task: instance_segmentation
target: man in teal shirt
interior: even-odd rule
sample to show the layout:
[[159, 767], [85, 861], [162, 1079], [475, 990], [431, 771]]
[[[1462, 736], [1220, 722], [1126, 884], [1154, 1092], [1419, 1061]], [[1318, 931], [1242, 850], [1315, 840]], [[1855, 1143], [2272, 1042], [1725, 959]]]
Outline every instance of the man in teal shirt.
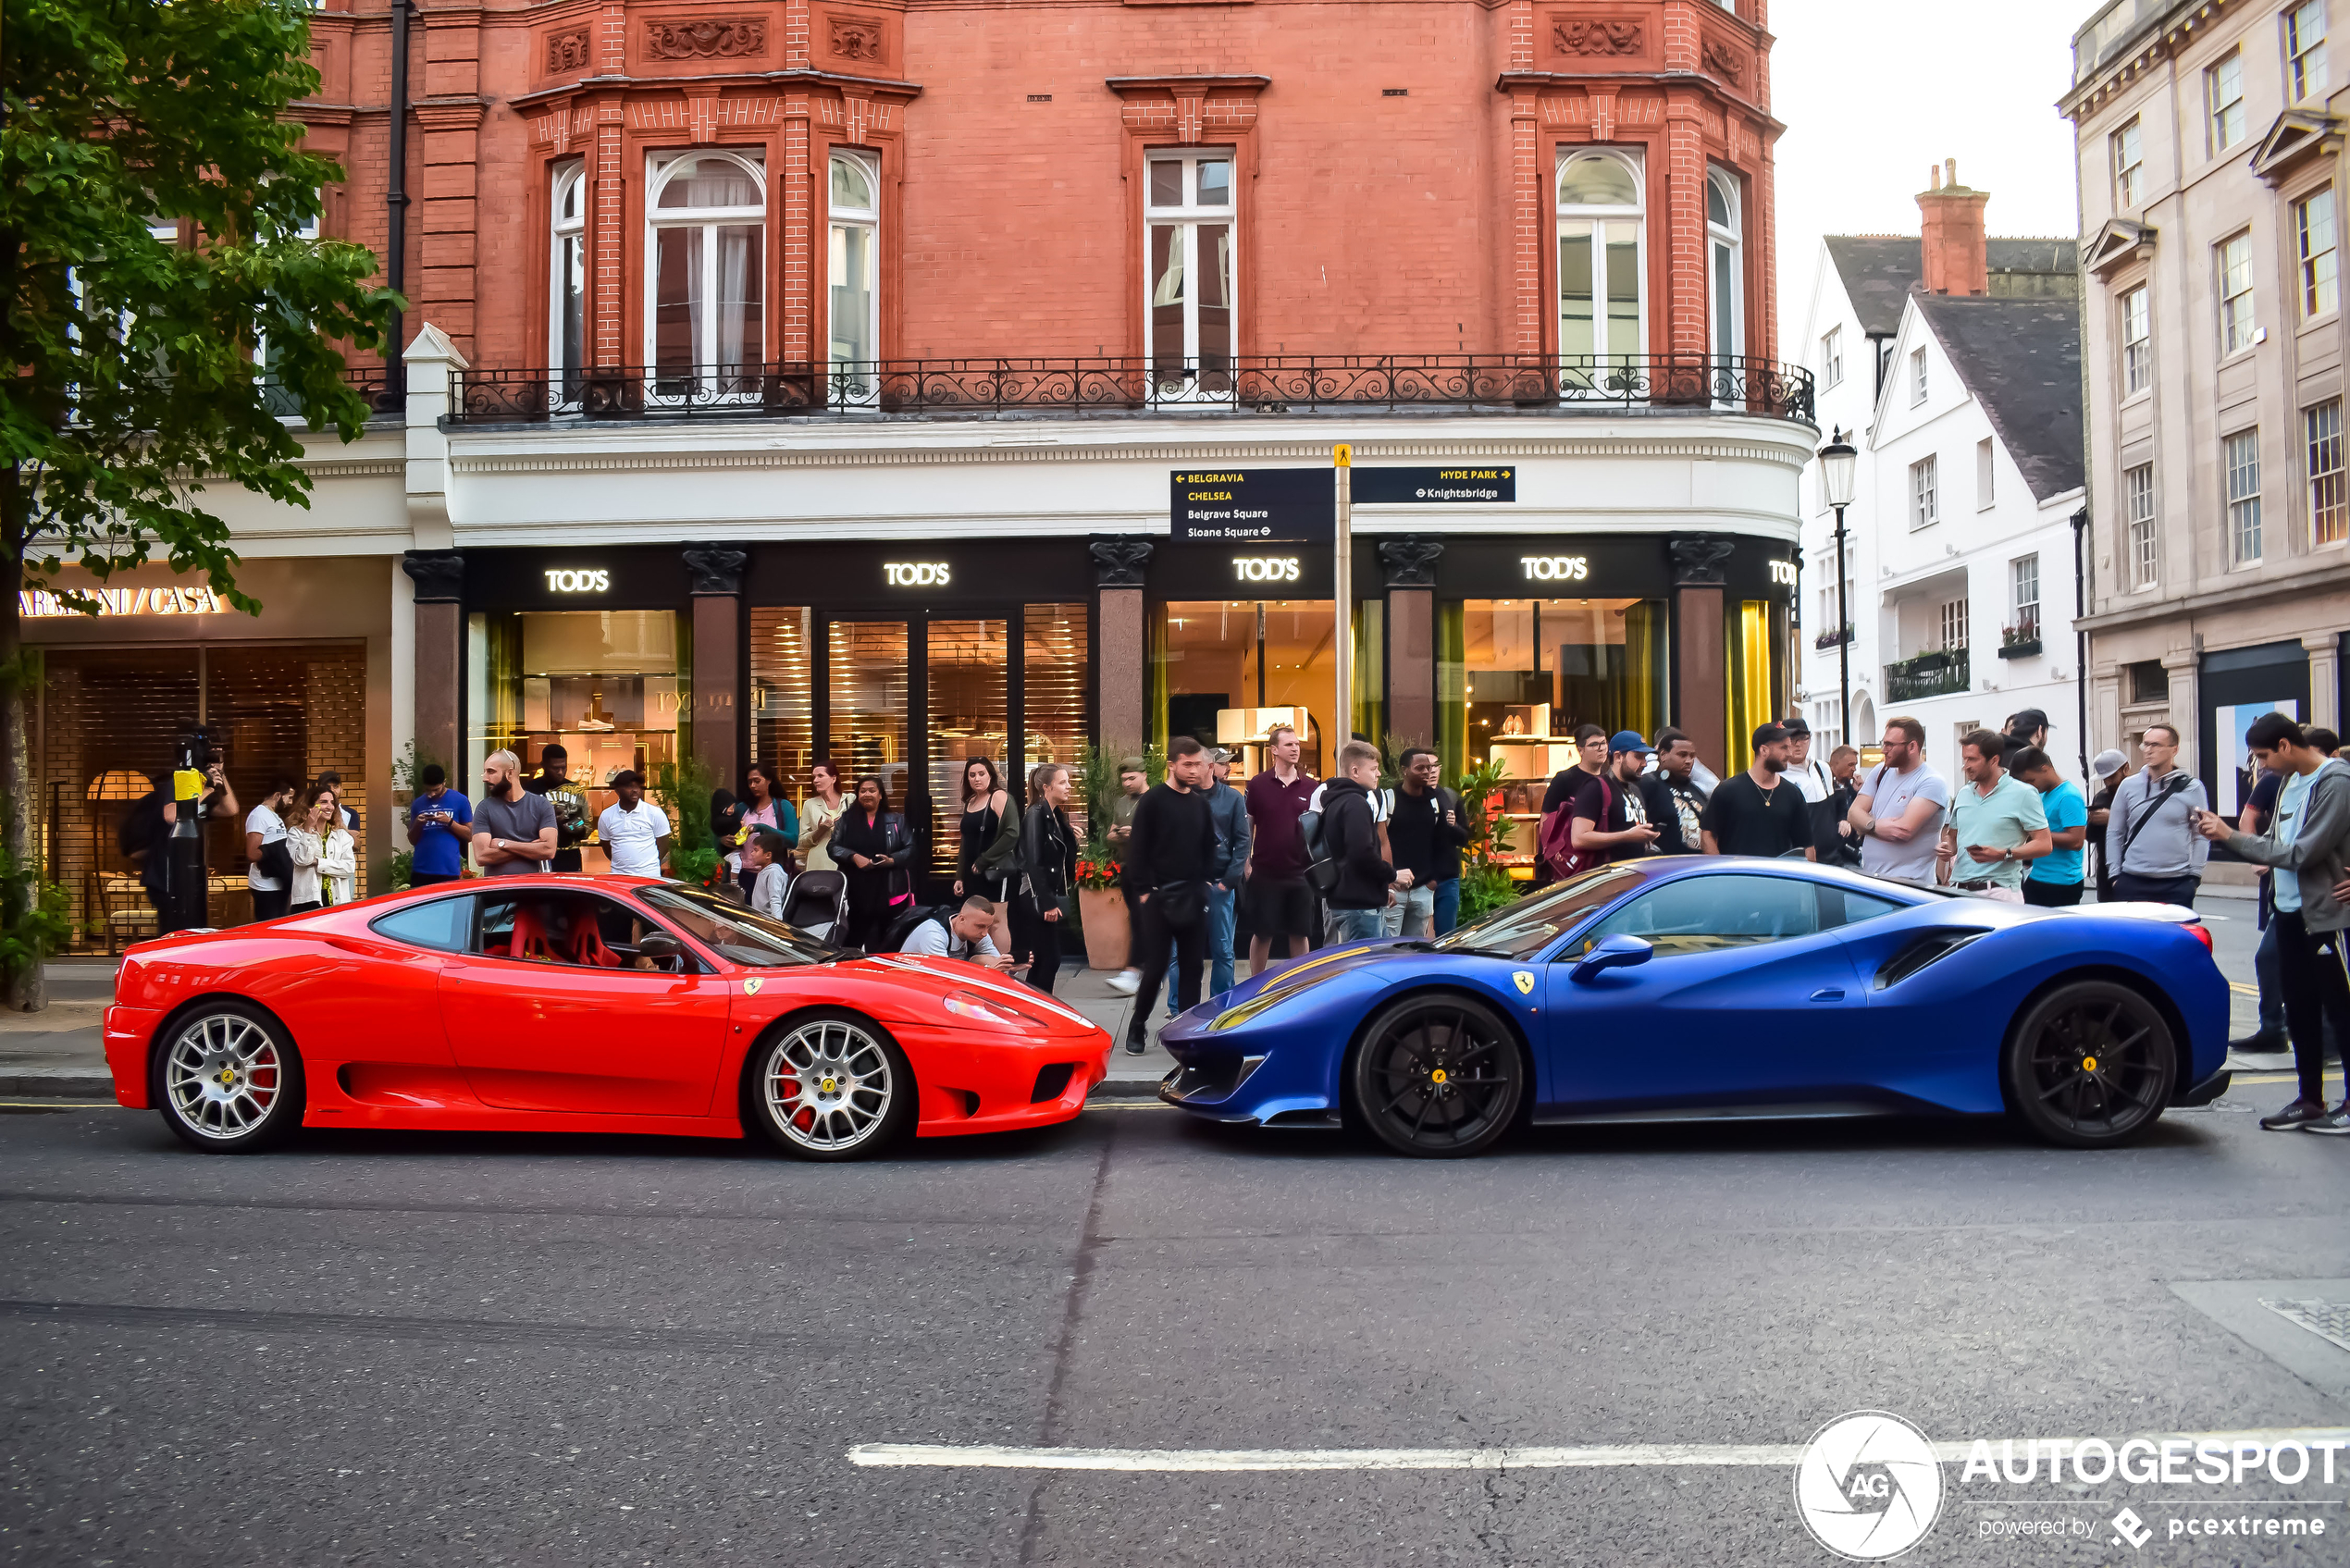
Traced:
[[2050, 834], [2051, 852], [2032, 862], [2022, 889], [2027, 905], [2048, 907], [2077, 906], [2084, 895], [2084, 866], [2088, 809], [2081, 789], [2060, 778], [2051, 759], [2038, 747], [2021, 747], [2010, 759], [2012, 777], [2039, 793]]
[[2026, 864], [2049, 853], [2052, 846], [2047, 818], [2038, 794], [2004, 772], [2004, 736], [1987, 729], [1978, 729], [1962, 737], [1961, 755], [1965, 783], [1953, 792], [1948, 826], [1944, 829], [1936, 858], [1951, 887], [2008, 903], [2023, 903], [2022, 888]]

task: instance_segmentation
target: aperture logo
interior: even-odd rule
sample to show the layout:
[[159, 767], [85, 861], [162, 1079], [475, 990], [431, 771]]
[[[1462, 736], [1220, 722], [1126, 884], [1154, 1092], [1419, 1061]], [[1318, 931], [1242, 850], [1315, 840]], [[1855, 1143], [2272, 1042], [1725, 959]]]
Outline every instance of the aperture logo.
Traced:
[[1931, 1530], [1941, 1506], [1943, 1479], [1930, 1443], [1915, 1426], [1890, 1414], [1865, 1410], [1841, 1416], [1814, 1434], [1799, 1463], [1795, 1483], [1796, 1502], [1806, 1527], [1824, 1548], [1853, 1562], [1885, 1561], [1910, 1549]]

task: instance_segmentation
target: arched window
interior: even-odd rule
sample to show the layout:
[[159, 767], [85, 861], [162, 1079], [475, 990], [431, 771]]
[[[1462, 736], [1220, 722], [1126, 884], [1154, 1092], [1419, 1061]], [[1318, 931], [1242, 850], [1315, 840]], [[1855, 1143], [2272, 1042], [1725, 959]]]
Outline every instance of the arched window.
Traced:
[[1232, 386], [1235, 211], [1232, 156], [1229, 151], [1169, 152], [1148, 161], [1145, 191], [1148, 247], [1145, 303], [1155, 397], [1163, 401], [1230, 397]]
[[1726, 362], [1744, 355], [1742, 228], [1739, 192], [1734, 177], [1717, 168], [1709, 172], [1707, 192], [1710, 296], [1709, 324], [1715, 360]]
[[549, 352], [551, 379], [557, 384], [559, 400], [566, 405], [577, 401], [585, 369], [585, 230], [586, 188], [582, 160], [556, 166], [551, 180]]
[[764, 229], [766, 207], [763, 170], [755, 154], [690, 153], [656, 161], [649, 182], [648, 346], [655, 396], [669, 398], [750, 396], [759, 390], [757, 370], [764, 355]]
[[1570, 395], [1577, 387], [1605, 390], [1614, 374], [1637, 376], [1645, 352], [1645, 224], [1640, 166], [1636, 155], [1579, 150], [1564, 160], [1557, 179], [1561, 377]]
[[829, 356], [838, 394], [854, 401], [869, 401], [878, 385], [872, 366], [879, 360], [877, 241], [879, 180], [874, 167], [864, 155], [838, 149], [831, 155], [828, 196], [830, 229], [827, 271], [829, 285]]

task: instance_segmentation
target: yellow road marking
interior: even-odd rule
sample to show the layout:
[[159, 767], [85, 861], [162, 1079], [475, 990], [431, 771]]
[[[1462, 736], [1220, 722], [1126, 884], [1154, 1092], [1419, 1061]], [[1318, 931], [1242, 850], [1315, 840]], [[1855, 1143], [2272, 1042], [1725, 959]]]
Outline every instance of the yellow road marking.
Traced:
[[89, 1103], [53, 1101], [11, 1102], [0, 1101], [0, 1108], [74, 1109], [92, 1108], [122, 1109], [126, 1108], [114, 1102], [93, 1102]]
[[2257, 985], [2249, 985], [2239, 982], [2229, 982], [2231, 991], [2238, 994], [2256, 996], [2259, 994]]

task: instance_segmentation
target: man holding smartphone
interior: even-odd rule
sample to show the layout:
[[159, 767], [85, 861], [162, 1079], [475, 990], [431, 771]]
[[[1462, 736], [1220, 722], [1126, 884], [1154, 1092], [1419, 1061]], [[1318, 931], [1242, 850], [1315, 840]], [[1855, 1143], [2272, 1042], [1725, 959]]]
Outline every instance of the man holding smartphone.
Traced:
[[419, 778], [423, 788], [410, 807], [407, 834], [414, 850], [411, 886], [420, 886], [457, 880], [461, 874], [464, 847], [471, 839], [472, 807], [466, 796], [448, 786], [445, 770], [438, 762], [425, 766]]

